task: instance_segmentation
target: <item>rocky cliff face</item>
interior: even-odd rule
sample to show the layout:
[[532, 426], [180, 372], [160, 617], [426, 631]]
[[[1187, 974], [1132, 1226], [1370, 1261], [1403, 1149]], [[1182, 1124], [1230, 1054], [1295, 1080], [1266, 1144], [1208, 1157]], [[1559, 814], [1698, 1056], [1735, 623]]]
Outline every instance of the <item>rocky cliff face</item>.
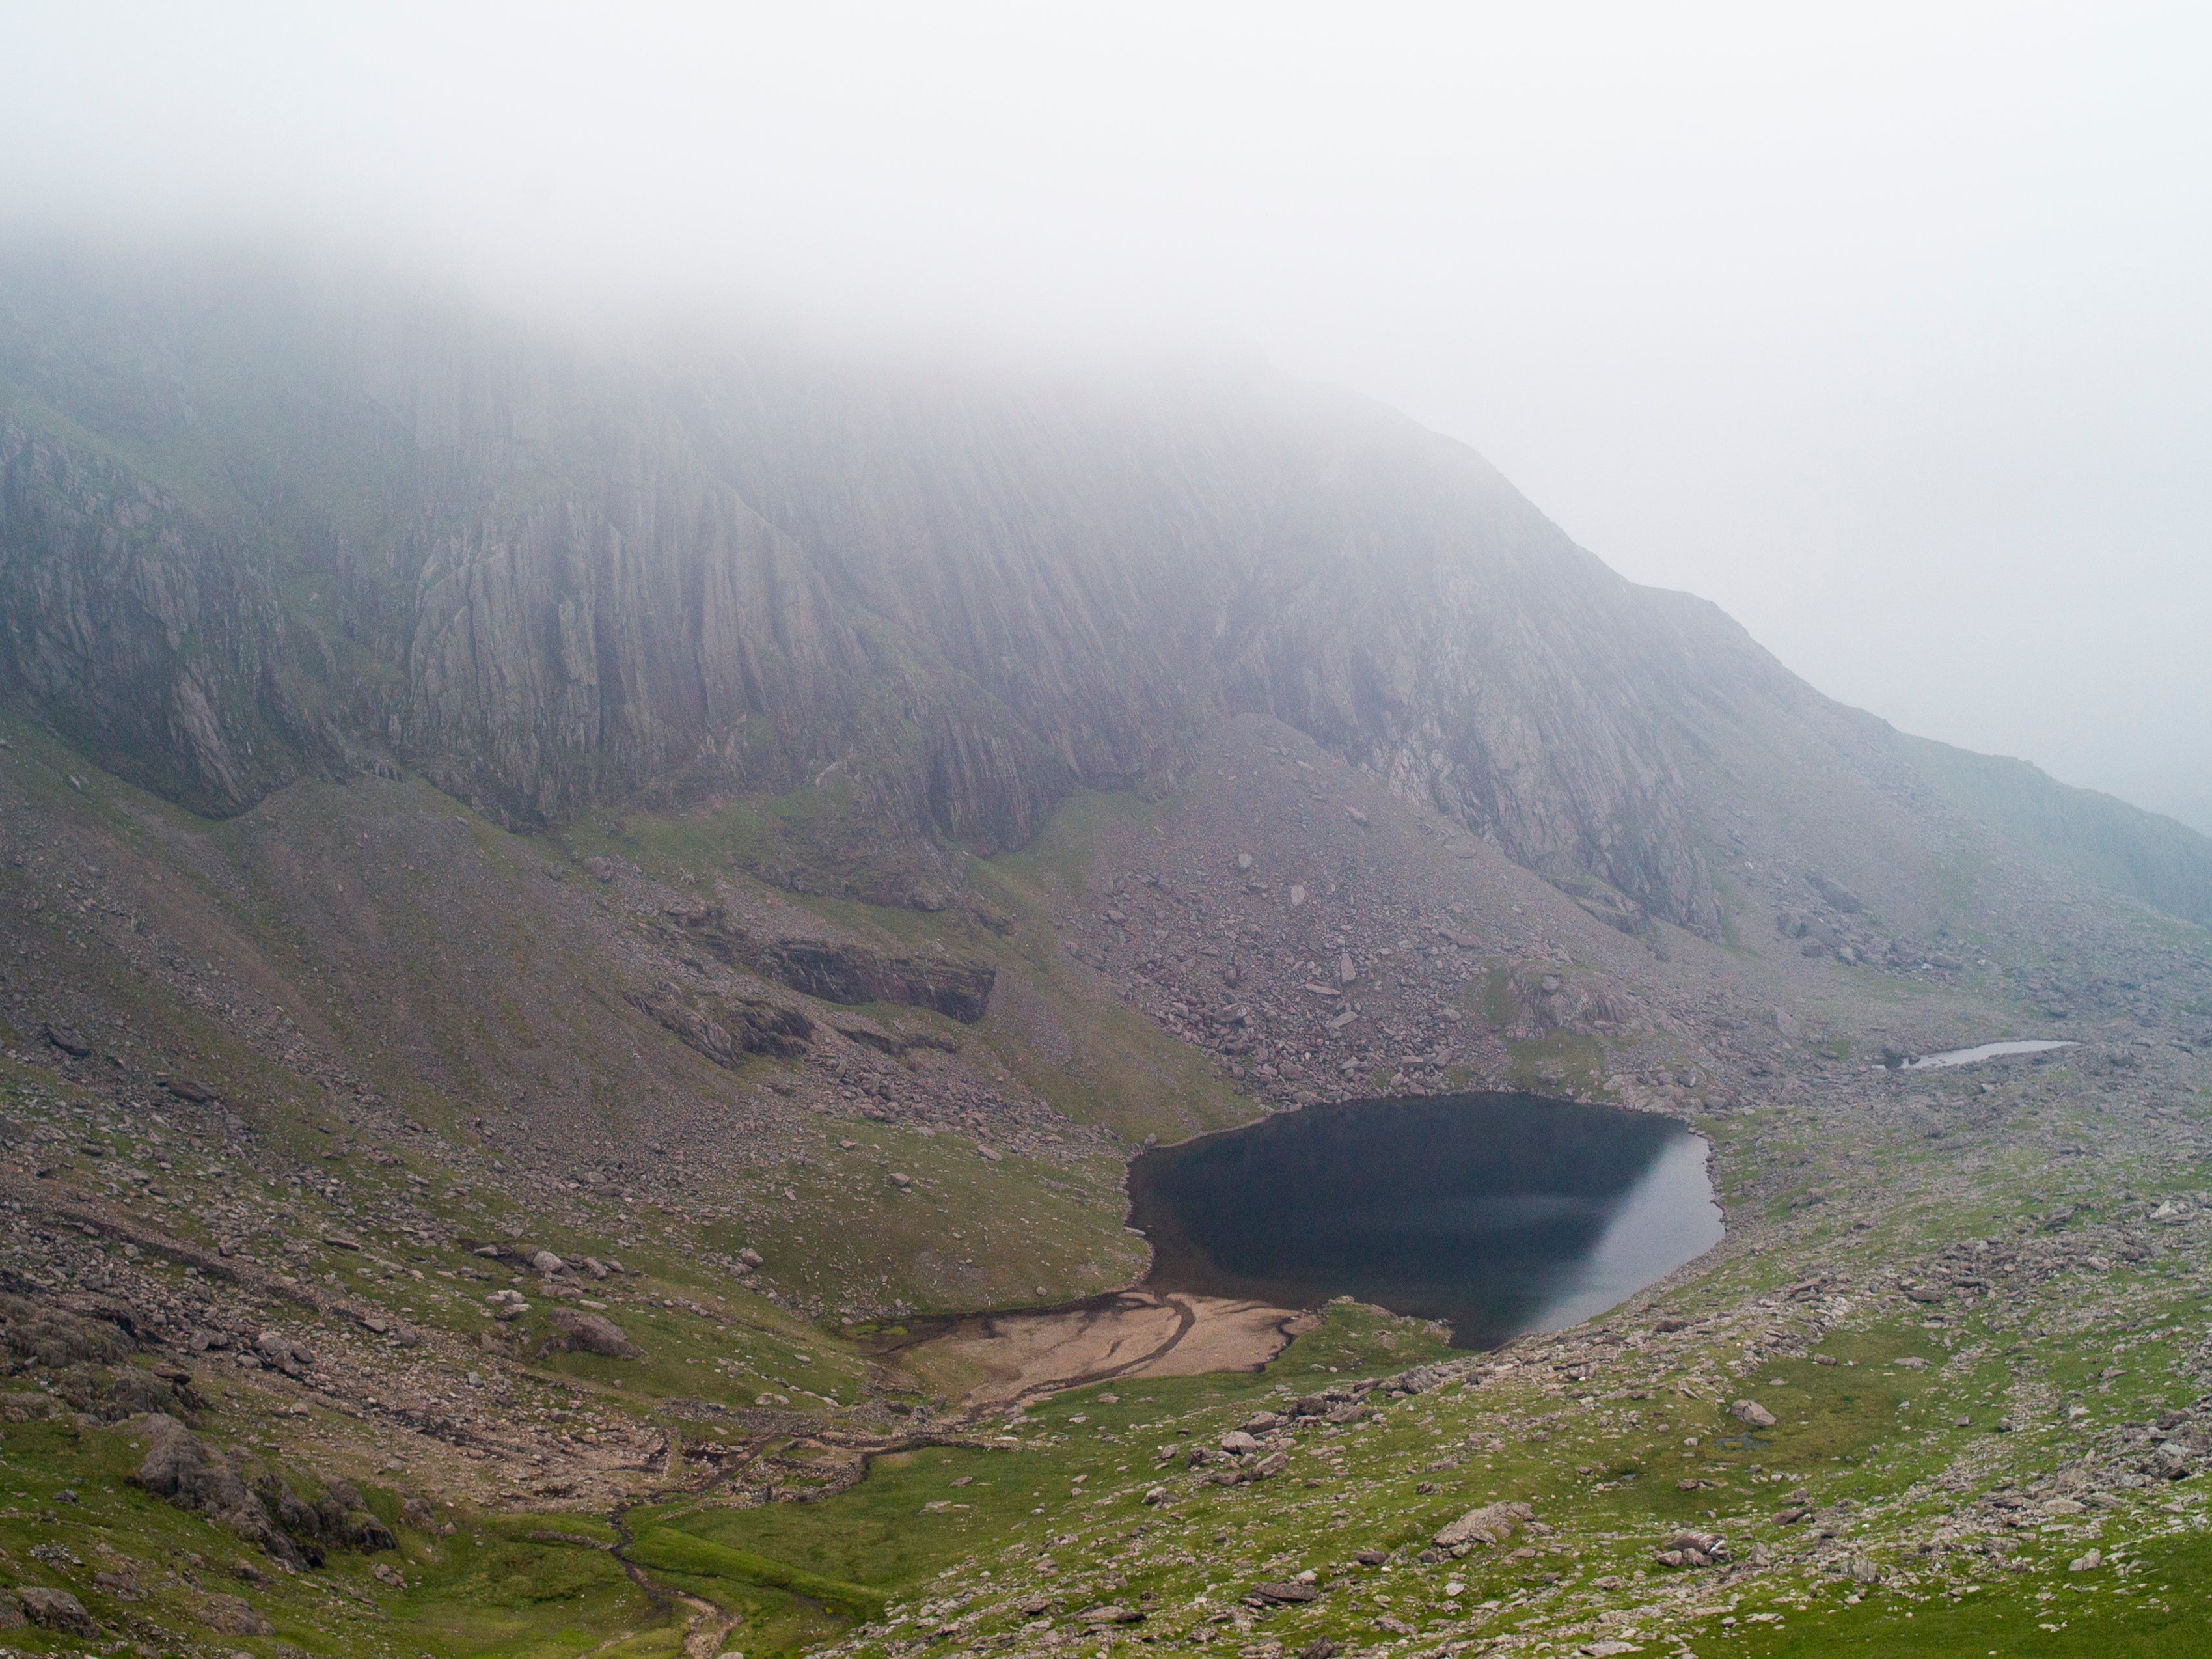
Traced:
[[1257, 374], [1117, 387], [997, 385], [721, 350], [676, 362], [601, 358], [473, 316], [258, 272], [230, 282], [104, 272], [97, 283], [21, 258], [0, 269], [9, 304], [1, 317], [0, 692], [128, 774], [204, 811], [234, 811], [306, 766], [406, 764], [514, 826], [555, 825], [604, 800], [836, 787], [846, 817], [909, 846], [925, 874], [933, 848], [1018, 846], [1073, 787], [1172, 784], [1208, 724], [1240, 709], [1275, 714], [1634, 926], [1647, 912], [1709, 933], [1720, 925], [1705, 807], [1688, 781], [1692, 759], [1771, 767], [1777, 720], [1826, 744], [1840, 718], [1708, 605], [1628, 585], [1571, 543], [1471, 451], [1368, 404]]
[[298, 774], [302, 758], [324, 750], [285, 680], [300, 665], [265, 567], [247, 550], [194, 516], [174, 495], [83, 445], [60, 441], [0, 416], [0, 685], [14, 701], [39, 709], [70, 740], [123, 775], [203, 812], [232, 814]]

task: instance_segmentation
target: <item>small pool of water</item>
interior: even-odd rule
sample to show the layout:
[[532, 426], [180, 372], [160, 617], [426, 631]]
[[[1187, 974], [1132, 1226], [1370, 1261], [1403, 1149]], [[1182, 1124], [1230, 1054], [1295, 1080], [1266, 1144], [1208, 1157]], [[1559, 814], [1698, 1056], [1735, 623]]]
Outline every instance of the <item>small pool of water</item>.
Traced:
[[2051, 1040], [2028, 1040], [2000, 1042], [1909, 1059], [1898, 1069], [1932, 1069], [1966, 1066], [2002, 1056], [2040, 1053], [2078, 1045], [2071, 1042]]
[[1151, 1239], [1155, 1258], [1147, 1289], [1259, 1300], [1281, 1308], [1316, 1307], [1339, 1294], [1451, 1324], [1457, 1347], [1488, 1348], [1525, 1331], [1564, 1328], [1604, 1310], [1718, 1243], [1723, 1224], [1706, 1175], [1707, 1143], [1670, 1118], [1517, 1093], [1378, 1099], [1310, 1109], [1144, 1154], [1131, 1165], [1132, 1224]]

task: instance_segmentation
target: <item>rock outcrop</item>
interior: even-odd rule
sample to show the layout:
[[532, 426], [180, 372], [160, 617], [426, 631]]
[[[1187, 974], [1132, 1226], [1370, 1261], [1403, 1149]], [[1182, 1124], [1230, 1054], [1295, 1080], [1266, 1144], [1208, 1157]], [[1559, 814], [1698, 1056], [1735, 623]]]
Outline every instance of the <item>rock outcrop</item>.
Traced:
[[326, 1547], [372, 1552], [396, 1547], [393, 1536], [346, 1481], [329, 1480], [310, 1503], [279, 1475], [242, 1450], [219, 1454], [180, 1422], [157, 1413], [144, 1419], [145, 1456], [131, 1483], [179, 1508], [200, 1514], [293, 1569], [320, 1564]]
[[738, 923], [720, 906], [701, 906], [675, 917], [681, 933], [726, 962], [811, 997], [843, 1005], [887, 1003], [931, 1010], [968, 1024], [980, 1020], [986, 1012], [997, 973], [993, 965], [941, 955], [885, 953], [860, 944], [815, 938], [757, 935]]
[[0, 696], [37, 711], [69, 740], [130, 780], [204, 813], [234, 814], [317, 761], [327, 761], [331, 746], [314, 729], [291, 681], [301, 667], [264, 552], [224, 535], [167, 489], [101, 454], [16, 423], [0, 408]]
[[672, 984], [663, 986], [638, 998], [638, 1005], [657, 1022], [696, 1051], [720, 1066], [735, 1066], [749, 1054], [789, 1057], [804, 1052], [813, 1027], [805, 1015], [761, 999], [728, 999], [694, 995]]

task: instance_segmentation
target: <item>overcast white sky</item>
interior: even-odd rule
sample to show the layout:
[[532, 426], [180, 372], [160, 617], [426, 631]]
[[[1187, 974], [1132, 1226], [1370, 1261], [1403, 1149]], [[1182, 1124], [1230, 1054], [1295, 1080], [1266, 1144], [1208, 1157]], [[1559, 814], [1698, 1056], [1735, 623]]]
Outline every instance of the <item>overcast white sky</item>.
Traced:
[[795, 295], [827, 316], [1083, 341], [1142, 337], [1254, 348], [1292, 371], [1367, 391], [1478, 447], [1578, 539], [1631, 577], [1712, 597], [1820, 689], [1929, 736], [2009, 754], [2212, 828], [2212, 14], [2208, 5], [1496, 6], [912, 5], [114, 5], [0, 0], [0, 216], [134, 228], [223, 224], [359, 239], [534, 298]]

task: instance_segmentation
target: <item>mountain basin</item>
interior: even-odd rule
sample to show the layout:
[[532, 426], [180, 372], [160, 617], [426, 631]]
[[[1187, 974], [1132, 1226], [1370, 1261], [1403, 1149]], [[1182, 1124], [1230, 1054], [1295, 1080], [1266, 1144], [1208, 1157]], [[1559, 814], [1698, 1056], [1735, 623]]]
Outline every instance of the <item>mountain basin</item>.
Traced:
[[1708, 1143], [1667, 1117], [1515, 1092], [1370, 1099], [1303, 1110], [1145, 1153], [1130, 1166], [1131, 1224], [1151, 1240], [1155, 1262], [1143, 1288], [1288, 1309], [1311, 1309], [1340, 1295], [1450, 1324], [1455, 1346], [1489, 1348], [1526, 1331], [1562, 1328], [1601, 1312], [1714, 1246], [1724, 1231], [1707, 1173]]

